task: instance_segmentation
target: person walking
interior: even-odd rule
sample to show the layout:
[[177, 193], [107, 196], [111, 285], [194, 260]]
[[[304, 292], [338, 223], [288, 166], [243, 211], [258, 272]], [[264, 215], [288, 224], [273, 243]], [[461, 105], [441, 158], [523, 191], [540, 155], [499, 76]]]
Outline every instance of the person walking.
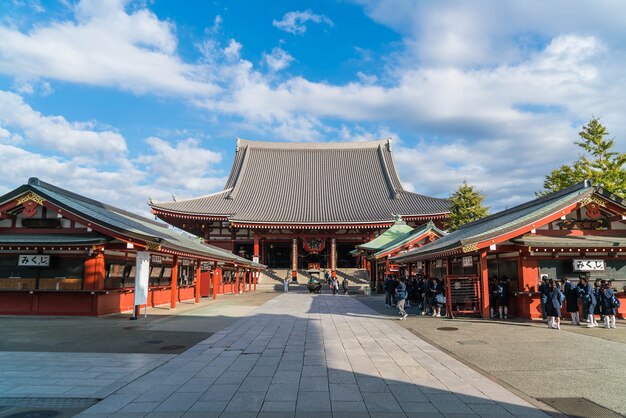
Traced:
[[349, 284], [347, 278], [344, 277], [342, 283], [343, 293], [344, 295], [348, 295], [348, 288]]
[[548, 275], [541, 275], [541, 282], [538, 287], [538, 291], [540, 295], [540, 301], [542, 313], [543, 322], [547, 322], [547, 307], [548, 297], [550, 290], [548, 282]]
[[399, 282], [395, 289], [396, 305], [399, 309], [399, 313], [402, 315], [401, 320], [404, 320], [408, 315], [404, 309], [407, 296], [407, 292], [405, 283], [403, 278], [398, 278]]
[[571, 317], [571, 325], [580, 325], [580, 321], [578, 309], [578, 292], [577, 288], [566, 276], [561, 279], [564, 295], [565, 293], [566, 308]]
[[390, 308], [393, 304], [393, 299], [392, 295], [394, 290], [393, 281], [389, 275], [385, 279], [384, 283], [385, 295], [386, 295], [385, 302], [385, 306]]
[[284, 285], [284, 293], [288, 293], [289, 291], [289, 285], [290, 281], [289, 277], [285, 277], [283, 285]]
[[565, 298], [558, 285], [558, 283], [553, 280], [550, 280], [548, 286], [549, 286], [548, 301], [546, 308], [547, 308], [548, 324], [549, 328], [560, 330], [560, 325], [561, 309], [562, 303]]
[[595, 315], [594, 314], [597, 303], [595, 292], [593, 286], [586, 277], [582, 277], [581, 281], [583, 285], [583, 303], [585, 306], [588, 313], [588, 321], [587, 328], [597, 327], [598, 325], [595, 319]]
[[616, 329], [616, 308], [614, 300], [615, 296], [615, 292], [614, 291], [606, 280], [602, 280], [601, 283], [599, 295], [600, 295], [599, 302], [601, 309], [604, 314], [604, 321], [605, 325], [604, 328], [609, 329], [611, 328]]
[[433, 303], [434, 311], [433, 316], [437, 317], [441, 317], [441, 309], [445, 306], [446, 302], [445, 291], [442, 280], [435, 278], [434, 280], [435, 286], [434, 284], [433, 294], [434, 292]]
[[333, 277], [332, 280], [331, 284], [333, 295], [335, 295], [338, 293], [339, 287], [338, 279], [335, 277]]

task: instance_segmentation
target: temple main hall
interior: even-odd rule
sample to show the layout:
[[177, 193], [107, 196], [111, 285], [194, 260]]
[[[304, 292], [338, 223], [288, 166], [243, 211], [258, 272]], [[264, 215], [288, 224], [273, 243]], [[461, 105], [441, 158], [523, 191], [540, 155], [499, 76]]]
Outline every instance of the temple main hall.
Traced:
[[299, 269], [328, 269], [334, 274], [339, 268], [367, 268], [365, 258], [355, 258], [350, 252], [358, 245], [370, 241], [393, 224], [398, 215], [410, 226], [416, 227], [431, 221], [440, 227], [449, 214], [449, 200], [425, 196], [404, 190], [397, 172], [390, 139], [362, 142], [299, 143], [285, 142], [266, 142], [237, 139], [235, 157], [229, 177], [222, 191], [200, 197], [166, 202], [150, 202], [153, 213], [159, 218], [179, 228], [204, 238], [207, 243], [229, 250], [238, 255], [264, 264], [271, 268], [290, 269], [295, 278]]

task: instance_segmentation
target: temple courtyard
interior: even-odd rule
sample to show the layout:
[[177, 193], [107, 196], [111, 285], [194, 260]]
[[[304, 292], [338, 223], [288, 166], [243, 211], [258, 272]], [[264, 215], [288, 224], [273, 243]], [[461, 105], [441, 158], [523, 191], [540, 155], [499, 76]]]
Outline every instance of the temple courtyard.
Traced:
[[557, 408], [574, 416], [617, 416], [603, 407], [626, 415], [623, 398], [626, 376], [626, 325], [619, 320], [617, 330], [587, 329], [565, 325], [561, 331], [550, 330], [538, 321], [491, 321], [463, 318], [453, 320], [412, 315], [400, 322], [395, 309], [385, 308], [382, 297], [314, 295], [296, 291], [286, 294], [261, 291], [239, 295], [226, 295], [216, 301], [203, 299], [200, 304], [182, 303], [176, 310], [149, 308], [147, 317], [130, 322], [128, 313], [96, 318], [43, 317], [0, 317], [0, 416], [109, 417], [376, 417], [562, 416]]

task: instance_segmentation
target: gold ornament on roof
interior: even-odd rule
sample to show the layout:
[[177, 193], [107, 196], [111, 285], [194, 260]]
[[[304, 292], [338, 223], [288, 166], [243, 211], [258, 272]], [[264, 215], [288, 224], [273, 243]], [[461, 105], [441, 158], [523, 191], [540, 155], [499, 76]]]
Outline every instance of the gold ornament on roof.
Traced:
[[28, 201], [33, 201], [38, 204], [42, 206], [45, 200], [40, 196], [31, 191], [26, 194], [20, 197], [16, 200], [16, 205], [20, 205]]

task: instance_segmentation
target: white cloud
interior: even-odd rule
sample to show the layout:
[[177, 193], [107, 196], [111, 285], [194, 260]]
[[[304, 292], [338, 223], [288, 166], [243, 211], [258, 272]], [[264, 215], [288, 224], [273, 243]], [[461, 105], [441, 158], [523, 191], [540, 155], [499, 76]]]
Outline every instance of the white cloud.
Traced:
[[307, 31], [306, 23], [310, 21], [311, 22], [320, 24], [321, 23], [332, 26], [333, 22], [326, 16], [313, 13], [310, 9], [305, 11], [294, 11], [286, 13], [280, 21], [273, 20], [272, 24], [280, 30], [297, 35], [302, 35]]
[[76, 21], [54, 22], [47, 25], [38, 25], [27, 32], [22, 32], [17, 28], [0, 24], [0, 73], [28, 79], [42, 78], [95, 85], [116, 87], [137, 93], [176, 94], [186, 96], [205, 95], [215, 91], [215, 86], [207, 81], [204, 66], [184, 63], [176, 54], [177, 42], [174, 24], [160, 20], [145, 7], [130, 13], [125, 12], [125, 0], [102, 1], [98, 0], [82, 0], [76, 7]]
[[213, 177], [209, 176], [216, 173], [214, 166], [222, 160], [222, 154], [201, 147], [199, 141], [195, 139], [182, 140], [173, 145], [160, 138], [152, 137], [145, 139], [151, 152], [140, 156], [135, 161], [153, 176], [153, 185], [168, 190], [181, 190], [199, 192], [204, 192], [215, 189], [219, 186], [224, 184], [225, 179], [221, 177]]
[[276, 72], [284, 69], [288, 67], [294, 59], [288, 52], [279, 47], [274, 47], [270, 54], [264, 53], [263, 55], [263, 59], [268, 67], [271, 71]]
[[126, 153], [126, 141], [120, 134], [110, 131], [92, 131], [90, 124], [80, 123], [71, 123], [61, 116], [45, 116], [34, 110], [18, 95], [13, 93], [0, 91], [0, 123], [5, 127], [22, 132], [24, 137], [29, 144], [68, 155], [86, 155], [94, 157], [94, 161], [98, 160], [98, 156], [104, 154], [117, 155]]

